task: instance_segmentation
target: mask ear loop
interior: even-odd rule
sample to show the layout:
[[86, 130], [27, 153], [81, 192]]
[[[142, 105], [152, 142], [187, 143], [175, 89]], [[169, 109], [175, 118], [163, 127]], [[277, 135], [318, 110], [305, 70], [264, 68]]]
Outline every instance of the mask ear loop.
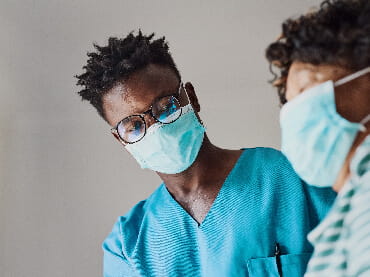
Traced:
[[[181, 85], [183, 88], [185, 92], [187, 100], [188, 100], [188, 102], [185, 106], [181, 106], [182, 112], [183, 115], [185, 110], [185, 113], [189, 111], [188, 106], [190, 105], [193, 109], [193, 106], [188, 95], [188, 93], [186, 89], [184, 84], [182, 82], [182, 85]], [[186, 109], [183, 108], [187, 107], [186, 108]]]
[[351, 81], [364, 75], [368, 73], [370, 73], [370, 67], [368, 67], [361, 70], [347, 76], [335, 82], [334, 83], [335, 86], [339, 86], [343, 84]]
[[[335, 82], [334, 81], [334, 86], [339, 86], [349, 82], [364, 75], [368, 73], [370, 73], [370, 67], [367, 67], [363, 69], [347, 76]], [[370, 114], [368, 114], [365, 118], [360, 121], [360, 123], [362, 126], [361, 131], [364, 132], [368, 129], [365, 126], [366, 123], [370, 121]]]
[[186, 96], [188, 100], [188, 104], [191, 104], [190, 97], [189, 99], [188, 93], [184, 84], [182, 82], [181, 85], [184, 89]]
[[361, 131], [364, 132], [368, 129], [365, 127], [365, 124], [369, 122], [370, 120], [370, 114], [366, 115], [368, 116], [364, 116], [366, 117], [360, 121], [360, 123], [363, 127]]

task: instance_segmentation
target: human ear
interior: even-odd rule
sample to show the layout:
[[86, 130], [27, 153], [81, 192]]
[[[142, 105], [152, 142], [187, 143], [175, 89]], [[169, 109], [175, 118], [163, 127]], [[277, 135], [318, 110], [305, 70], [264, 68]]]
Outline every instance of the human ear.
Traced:
[[199, 113], [200, 111], [200, 107], [199, 102], [194, 89], [193, 85], [189, 82], [188, 82], [184, 85], [190, 101], [195, 111]]

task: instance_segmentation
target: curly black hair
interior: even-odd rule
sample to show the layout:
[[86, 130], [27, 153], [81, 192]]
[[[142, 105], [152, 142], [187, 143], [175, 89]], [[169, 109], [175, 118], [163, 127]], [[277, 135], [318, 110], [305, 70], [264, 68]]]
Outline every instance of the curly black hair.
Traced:
[[101, 116], [105, 119], [102, 101], [102, 97], [119, 82], [124, 82], [134, 73], [144, 68], [150, 64], [154, 64], [166, 66], [173, 70], [177, 77], [180, 79], [180, 74], [169, 51], [169, 47], [164, 37], [153, 40], [154, 33], [146, 36], [140, 30], [136, 36], [132, 31], [125, 38], [121, 39], [114, 37], [109, 37], [107, 46], [101, 46], [94, 44], [96, 51], [87, 53], [88, 58], [87, 63], [83, 68], [86, 71], [80, 75], [74, 76], [78, 79], [77, 84], [85, 88], [77, 93], [82, 97], [82, 100], [88, 100], [96, 109]]
[[[275, 77], [271, 82], [277, 87], [280, 100], [283, 105], [286, 101], [285, 95], [286, 89], [286, 79], [292, 62], [297, 61], [317, 65], [322, 64], [337, 65], [353, 71], [364, 68], [370, 65], [370, 0], [328, 0], [321, 3], [320, 9], [303, 15], [296, 19], [288, 19], [282, 25], [282, 33], [278, 41], [270, 44], [266, 50], [266, 57], [270, 63], [270, 70]], [[280, 70], [278, 75], [272, 71], [274, 66]]]

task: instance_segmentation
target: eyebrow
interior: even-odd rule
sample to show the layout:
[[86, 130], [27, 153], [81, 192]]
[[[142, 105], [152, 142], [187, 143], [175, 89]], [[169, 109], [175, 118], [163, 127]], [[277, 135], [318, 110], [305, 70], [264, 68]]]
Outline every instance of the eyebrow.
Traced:
[[149, 106], [145, 110], [138, 112], [136, 112], [125, 117], [121, 119], [121, 120], [132, 115], [140, 115], [149, 111], [155, 102], [164, 97], [175, 95], [178, 95], [180, 90], [180, 85], [182, 84], [180, 81], [180, 83], [177, 88], [177, 89], [174, 90], [168, 89], [161, 91], [161, 95], [154, 98]]

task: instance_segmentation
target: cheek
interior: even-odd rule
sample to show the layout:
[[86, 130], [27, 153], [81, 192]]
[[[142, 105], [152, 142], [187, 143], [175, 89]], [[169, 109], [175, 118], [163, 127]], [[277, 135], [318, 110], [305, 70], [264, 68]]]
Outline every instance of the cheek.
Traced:
[[290, 101], [300, 94], [301, 90], [300, 85], [299, 87], [299, 82], [297, 82], [297, 80], [293, 78], [289, 78], [287, 79], [286, 96], [285, 94], [287, 101]]
[[313, 87], [322, 83], [324, 81], [319, 81], [311, 77], [313, 76], [309, 74], [299, 74], [294, 77], [292, 77], [288, 78], [287, 83], [286, 100], [290, 101], [305, 91]]
[[306, 65], [298, 64], [293, 64], [290, 69], [289, 72], [287, 79], [287, 86], [286, 97], [288, 101], [292, 100], [293, 99], [304, 91], [318, 83], [317, 82], [316, 73], [310, 68]]

